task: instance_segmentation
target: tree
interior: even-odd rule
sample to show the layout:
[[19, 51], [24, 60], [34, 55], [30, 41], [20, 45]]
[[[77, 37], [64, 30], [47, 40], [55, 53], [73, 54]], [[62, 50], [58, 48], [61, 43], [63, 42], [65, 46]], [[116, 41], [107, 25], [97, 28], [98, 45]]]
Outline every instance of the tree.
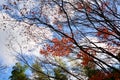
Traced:
[[63, 70], [59, 68], [55, 68], [54, 71], [55, 79], [58, 80], [68, 80], [67, 76], [64, 74], [65, 73], [61, 71]]
[[[58, 80], [64, 80], [62, 79], [67, 80], [68, 80], [67, 77], [67, 76], [64, 71], [60, 68], [56, 66], [56, 67], [52, 69], [53, 68], [48, 68], [51, 70], [51, 74], [47, 67], [44, 67], [46, 64], [44, 63], [38, 63], [40, 62], [36, 60], [34, 64], [33, 64], [31, 69], [32, 71], [33, 76], [32, 74], [32, 80], [51, 80], [51, 77], [49, 76], [47, 76], [53, 74], [54, 75], [53, 79]], [[63, 65], [62, 61], [61, 64], [62, 65]], [[46, 69], [41, 69], [44, 68]], [[49, 64], [49, 66], [50, 66], [50, 65]], [[44, 65], [44, 66], [43, 66], [43, 65]]]
[[[40, 54], [44, 55], [44, 59], [41, 61], [46, 60], [45, 62], [46, 62], [55, 66], [57, 66], [71, 76], [72, 76], [78, 80], [82, 80], [85, 75], [86, 79], [93, 80], [97, 79], [97, 75], [102, 77], [98, 80], [113, 79], [119, 79], [120, 77], [119, 78], [120, 69], [114, 67], [115, 63], [116, 64], [120, 65], [120, 22], [119, 24], [120, 16], [119, 8], [118, 0], [108, 0], [110, 1], [104, 0], [91, 0], [93, 1], [87, 0], [38, 0], [39, 4], [36, 6], [32, 6], [32, 9], [28, 8], [27, 5], [24, 4], [23, 8], [19, 9], [14, 8], [14, 6], [18, 6], [18, 2], [19, 4], [21, 2], [18, 0], [19, 1], [15, 1], [7, 2], [12, 6], [7, 5], [3, 5], [3, 8], [7, 10], [9, 14], [12, 14], [8, 11], [14, 10], [12, 9], [19, 11], [20, 15], [21, 14], [20, 18], [24, 21], [29, 24], [42, 25], [47, 26], [45, 27], [50, 28], [53, 33], [54, 34], [52, 39], [48, 39], [48, 41], [43, 47], [43, 49], [40, 49]], [[55, 56], [63, 57], [64, 59], [68, 59], [69, 63], [72, 59], [72, 61], [76, 61], [79, 64], [75, 67], [78, 67], [81, 73], [78, 73], [70, 68], [73, 66], [67, 66], [71, 69], [67, 69], [63, 67], [58, 63], [52, 59], [56, 57]], [[117, 76], [113, 75], [117, 74]], [[111, 73], [114, 72], [115, 70], [115, 73]]]
[[47, 77], [45, 73], [42, 69], [41, 66], [37, 60], [32, 66], [32, 70], [33, 76], [32, 80], [50, 80], [48, 76]]
[[16, 63], [14, 67], [13, 65], [13, 69], [11, 73], [12, 74], [9, 78], [11, 79], [9, 80], [29, 80], [26, 74], [25, 73], [25, 72], [27, 68], [27, 66], [26, 65], [22, 66], [20, 63]]

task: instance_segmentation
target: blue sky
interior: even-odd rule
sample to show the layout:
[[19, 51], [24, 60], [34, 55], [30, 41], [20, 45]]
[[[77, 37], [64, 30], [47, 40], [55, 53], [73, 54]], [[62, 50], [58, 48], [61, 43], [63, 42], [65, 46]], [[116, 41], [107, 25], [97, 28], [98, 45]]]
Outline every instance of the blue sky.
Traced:
[[[21, 53], [21, 49], [22, 49], [22, 53], [28, 56], [30, 55], [31, 57], [31, 55], [36, 56], [40, 56], [39, 53], [39, 49], [42, 47], [37, 44], [36, 44], [37, 43], [43, 43], [44, 39], [45, 41], [45, 37], [47, 38], [51, 36], [52, 36], [52, 34], [49, 29], [47, 29], [43, 27], [44, 28], [39, 28], [35, 26], [36, 25], [31, 26], [31, 31], [33, 31], [34, 35], [32, 36], [36, 36], [41, 38], [43, 38], [38, 40], [36, 39], [38, 38], [33, 38], [35, 39], [33, 40], [31, 38], [29, 42], [28, 40], [26, 39], [31, 37], [27, 37], [23, 35], [24, 31], [27, 31], [24, 28], [24, 26], [29, 26], [23, 22], [20, 22], [20, 23], [16, 21], [17, 17], [13, 17], [15, 18], [12, 17], [14, 16], [7, 13], [2, 10], [2, 5], [5, 4], [5, 0], [0, 0], [1, 1], [0, 4], [0, 27], [1, 25], [0, 34], [0, 63], [4, 64], [2, 65], [7, 65], [8, 67], [8, 68], [0, 72], [0, 80], [8, 80], [8, 78], [11, 74], [12, 66], [17, 62], [17, 58], [13, 55], [17, 55], [17, 53]], [[37, 42], [35, 43], [34, 40], [35, 40], [37, 40]], [[11, 45], [8, 46], [9, 42]], [[5, 19], [2, 17], [5, 16]], [[14, 29], [11, 28], [15, 27], [14, 28]], [[21, 34], [21, 35], [18, 34], [22, 33]], [[19, 24], [19, 29], [18, 27]], [[28, 2], [27, 4], [29, 4]], [[11, 11], [10, 13], [12, 13]], [[20, 43], [20, 47], [19, 45]], [[29, 73], [28, 71], [27, 73]], [[41, 34], [42, 33], [44, 34]], [[11, 47], [13, 48], [10, 48]]]

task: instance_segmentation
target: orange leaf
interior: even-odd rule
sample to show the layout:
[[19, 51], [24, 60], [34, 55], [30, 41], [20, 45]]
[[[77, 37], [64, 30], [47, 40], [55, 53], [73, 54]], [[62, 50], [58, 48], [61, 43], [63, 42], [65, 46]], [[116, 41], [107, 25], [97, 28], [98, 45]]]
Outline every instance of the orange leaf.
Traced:
[[77, 3], [77, 7], [79, 11], [80, 10], [84, 8], [83, 7], [82, 3]]
[[111, 32], [106, 28], [98, 28], [97, 36], [100, 37], [102, 37], [104, 39], [108, 39], [111, 34], [114, 34]]
[[39, 52], [42, 54], [47, 55], [48, 55], [48, 53], [53, 55], [54, 56], [65, 56], [69, 55], [70, 51], [71, 53], [71, 48], [73, 48], [73, 45], [70, 39], [68, 38], [63, 37], [61, 40], [56, 39], [58, 38], [53, 38], [52, 43], [53, 41], [53, 45], [50, 46], [48, 43], [45, 47], [47, 47]]

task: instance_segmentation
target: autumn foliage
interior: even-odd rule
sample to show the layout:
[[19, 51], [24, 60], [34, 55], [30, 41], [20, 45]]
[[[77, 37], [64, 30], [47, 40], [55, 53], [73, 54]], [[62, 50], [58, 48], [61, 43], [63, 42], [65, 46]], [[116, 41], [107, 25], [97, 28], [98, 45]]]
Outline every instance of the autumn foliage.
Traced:
[[50, 54], [54, 56], [65, 56], [69, 55], [69, 52], [70, 54], [72, 47], [73, 49], [73, 43], [72, 45], [71, 39], [63, 37], [61, 40], [57, 39], [58, 38], [53, 38], [52, 41], [53, 44], [51, 45], [48, 44], [44, 47], [47, 49], [44, 49], [40, 50], [40, 53], [44, 55], [50, 55]]
[[[64, 70], [65, 72], [71, 76], [76, 78], [78, 80], [83, 80], [81, 79], [83, 76], [87, 78], [85, 79], [92, 80], [120, 80], [120, 69], [114, 67], [115, 63], [116, 64], [120, 65], [120, 17], [120, 13], [119, 8], [116, 7], [120, 6], [118, 3], [119, 0], [109, 0], [111, 1], [105, 0], [39, 0], [35, 0], [41, 2], [38, 4], [40, 4], [38, 8], [36, 10], [36, 5], [34, 8], [30, 9], [27, 10], [26, 6], [22, 6], [26, 8], [24, 8], [20, 9], [20, 13], [25, 20], [23, 18], [23, 21], [29, 21], [25, 23], [31, 24], [29, 25], [34, 24], [40, 27], [39, 25], [45, 26], [45, 28], [49, 28], [53, 34], [52, 39], [48, 39], [48, 40], [39, 52], [42, 56], [48, 57], [48, 63], [49, 61], [49, 57], [56, 58], [56, 56], [62, 58], [60, 57], [67, 59], [68, 61], [72, 66], [67, 66], [69, 67], [69, 69], [63, 68], [61, 65], [55, 64], [51, 62], [50, 64], [57, 66]], [[7, 6], [9, 5], [3, 5], [4, 10], [10, 10], [12, 9]], [[35, 34], [33, 36], [37, 37], [37, 41], [40, 38]], [[13, 4], [16, 5], [17, 3], [13, 1]], [[72, 61], [77, 64], [75, 64], [73, 66]], [[27, 33], [31, 34], [30, 32]], [[19, 3], [20, 0], [18, 0]]]
[[98, 29], [97, 36], [103, 38], [103, 39], [107, 39], [113, 34], [115, 33], [110, 31], [106, 28], [104, 26], [103, 28], [101, 27], [99, 28]]
[[[75, 17], [73, 19], [74, 22], [72, 23], [72, 19], [71, 15], [69, 18], [67, 11], [66, 13], [63, 5], [60, 9], [61, 9], [62, 13], [59, 15], [63, 14], [67, 15], [66, 18], [67, 19], [66, 23], [69, 25], [64, 26], [62, 23], [62, 20], [57, 26], [57, 28], [51, 27], [54, 28], [57, 33], [62, 35], [61, 38], [54, 38], [52, 39], [50, 44], [46, 44], [44, 48], [41, 51], [40, 49], [40, 54], [42, 54], [46, 56], [52, 55], [53, 56], [67, 56], [70, 54], [78, 53], [74, 55], [76, 55], [76, 59], [80, 59], [82, 61], [78, 63], [82, 66], [82, 68], [87, 70], [87, 74], [85, 73], [88, 78], [88, 80], [120, 80], [120, 78], [119, 70], [118, 69], [118, 73], [115, 68], [110, 66], [105, 62], [98, 57], [99, 54], [101, 54], [100, 58], [102, 55], [109, 56], [107, 59], [114, 57], [115, 59], [119, 61], [119, 46], [120, 48], [119, 41], [119, 37], [118, 33], [119, 33], [118, 29], [116, 26], [116, 22], [114, 25], [114, 21], [113, 19], [113, 23], [111, 19], [109, 21], [109, 16], [106, 15], [110, 15], [109, 14], [113, 16], [115, 15], [111, 13], [113, 8], [112, 9], [108, 9], [112, 6], [109, 7], [110, 3], [109, 1], [97, 2], [82, 1], [74, 4], [74, 9], [77, 9], [74, 11], [78, 11], [79, 12], [76, 14], [79, 16]], [[88, 40], [84, 45], [81, 46], [82, 43], [79, 43], [79, 38], [81, 39], [81, 34], [85, 39], [87, 38], [86, 34], [89, 34], [99, 39], [98, 41], [94, 42], [88, 38]], [[85, 29], [90, 28], [90, 31], [92, 31], [88, 33], [81, 30], [84, 25]], [[68, 35], [66, 36], [66, 32], [64, 32], [65, 27], [69, 30], [70, 30], [70, 33], [67, 33]], [[104, 65], [107, 65], [110, 69], [111, 67], [111, 71], [107, 70], [104, 67]], [[80, 27], [73, 26], [74, 24], [78, 24], [79, 26]], [[98, 47], [102, 45], [100, 44], [105, 44], [105, 46], [103, 47]], [[78, 51], [74, 53], [74, 49], [78, 49]], [[99, 67], [101, 68], [100, 70], [95, 67]], [[85, 13], [85, 15], [81, 15], [84, 13]], [[86, 18], [81, 18], [84, 16]], [[83, 24], [82, 22], [81, 20], [83, 20]], [[78, 14], [79, 13], [81, 13], [82, 14]], [[89, 43], [87, 44], [86, 44], [87, 42]], [[71, 4], [73, 7], [72, 3]], [[81, 22], [80, 24], [78, 23]], [[76, 38], [77, 35], [77, 40]], [[99, 44], [101, 45], [96, 45]], [[78, 17], [80, 18], [76, 18]], [[78, 19], [78, 21], [76, 20]], [[71, 21], [71, 23], [69, 22]], [[75, 21], [76, 23], [74, 23]], [[81, 25], [82, 23], [82, 27]], [[87, 28], [86, 26], [87, 24]], [[92, 24], [92, 28], [91, 26]], [[87, 22], [84, 22], [85, 21]], [[78, 34], [75, 34], [76, 33]], [[79, 37], [78, 36], [79, 34]], [[114, 70], [115, 69], [115, 72]], [[75, 20], [74, 19], [75, 18]]]
[[95, 74], [94, 74], [88, 79], [91, 80], [120, 80], [120, 73], [116, 72], [114, 72], [110, 73], [112, 72], [106, 73], [102, 71], [96, 71]]
[[77, 54], [77, 57], [82, 59], [82, 62], [81, 63], [84, 67], [89, 65], [89, 63], [91, 63], [95, 60], [90, 56], [85, 53], [91, 53], [91, 55], [95, 56], [96, 54], [95, 50], [89, 48], [86, 48], [85, 50], [84, 48], [84, 52], [82, 51], [81, 50], [79, 54]]

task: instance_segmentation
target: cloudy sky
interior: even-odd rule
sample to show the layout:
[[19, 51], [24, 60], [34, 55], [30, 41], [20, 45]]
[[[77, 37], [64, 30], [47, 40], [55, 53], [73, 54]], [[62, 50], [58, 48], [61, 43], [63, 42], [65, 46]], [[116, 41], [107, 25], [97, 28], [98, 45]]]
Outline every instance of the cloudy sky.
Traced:
[[[23, 22], [18, 22], [6, 13], [4, 13], [1, 9], [0, 14], [0, 63], [4, 65], [6, 65], [9, 67], [4, 71], [0, 72], [0, 79], [5, 80], [7, 80], [11, 73], [12, 67], [17, 61], [16, 57], [13, 55], [17, 55], [18, 53], [22, 53], [27, 55], [30, 56], [28, 55], [41, 56], [39, 55], [39, 51], [41, 47], [41, 46], [35, 43], [43, 43], [43, 41], [47, 38], [51, 38], [52, 34], [50, 30], [46, 28], [42, 27], [42, 28], [37, 27], [34, 25], [29, 27], [32, 27], [28, 30], [28, 29], [29, 28], [24, 26], [29, 26], [29, 25]], [[29, 36], [29, 34], [23, 34], [26, 32], [28, 32], [26, 31], [31, 31], [32, 36]], [[0, 3], [1, 6], [0, 7], [5, 3], [5, 0], [2, 0]], [[33, 37], [34, 36], [36, 37]]]

